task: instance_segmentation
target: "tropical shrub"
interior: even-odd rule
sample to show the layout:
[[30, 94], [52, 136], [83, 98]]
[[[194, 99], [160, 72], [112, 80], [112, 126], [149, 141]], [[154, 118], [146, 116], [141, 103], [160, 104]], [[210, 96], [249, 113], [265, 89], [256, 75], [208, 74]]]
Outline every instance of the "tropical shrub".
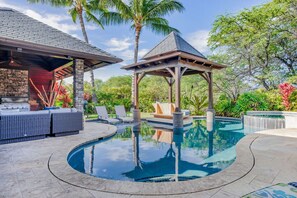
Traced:
[[198, 95], [193, 95], [192, 100], [190, 100], [190, 102], [191, 110], [192, 114], [197, 115], [204, 115], [205, 113], [205, 111], [208, 106], [208, 97], [204, 95], [200, 95], [196, 94]]
[[266, 95], [260, 92], [256, 91], [252, 92], [248, 92], [241, 95], [239, 97], [234, 108], [234, 112], [236, 117], [239, 117], [241, 113], [245, 113], [248, 111], [265, 111], [269, 110], [269, 104]]
[[282, 103], [285, 107], [285, 108], [287, 111], [291, 109], [291, 104], [289, 99], [291, 95], [295, 89], [290, 83], [283, 83], [279, 85], [280, 95], [281, 93], [282, 99]]
[[297, 90], [293, 91], [289, 98], [290, 106], [290, 110], [293, 111], [297, 111]]

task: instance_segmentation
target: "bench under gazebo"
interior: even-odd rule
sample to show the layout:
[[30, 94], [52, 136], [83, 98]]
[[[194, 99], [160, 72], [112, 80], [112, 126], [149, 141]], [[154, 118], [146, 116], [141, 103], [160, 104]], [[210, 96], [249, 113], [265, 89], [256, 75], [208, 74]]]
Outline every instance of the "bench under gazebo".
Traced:
[[213, 79], [212, 74], [213, 70], [219, 70], [224, 68], [227, 66], [216, 63], [209, 60], [197, 50], [176, 33], [172, 32], [162, 41], [157, 45], [143, 57], [143, 61], [122, 67], [122, 69], [129, 70], [134, 72], [134, 88], [133, 97], [135, 121], [140, 120], [139, 105], [139, 84], [142, 78], [146, 75], [155, 75], [164, 77], [169, 87], [168, 103], [172, 103], [173, 99], [172, 89], [175, 85], [175, 113], [172, 114], [178, 118], [177, 119], [173, 118], [173, 124], [177, 127], [183, 126], [182, 122], [181, 103], [181, 76], [197, 74], [199, 75], [208, 82], [208, 100], [207, 121], [210, 127], [214, 121], [215, 112], [213, 108]]

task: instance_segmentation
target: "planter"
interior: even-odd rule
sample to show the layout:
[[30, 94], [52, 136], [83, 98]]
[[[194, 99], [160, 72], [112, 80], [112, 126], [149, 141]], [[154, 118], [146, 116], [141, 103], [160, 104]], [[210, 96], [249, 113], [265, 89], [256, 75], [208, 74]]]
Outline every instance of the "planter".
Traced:
[[55, 106], [51, 107], [44, 107], [44, 110], [51, 110], [58, 109], [58, 107], [53, 107]]

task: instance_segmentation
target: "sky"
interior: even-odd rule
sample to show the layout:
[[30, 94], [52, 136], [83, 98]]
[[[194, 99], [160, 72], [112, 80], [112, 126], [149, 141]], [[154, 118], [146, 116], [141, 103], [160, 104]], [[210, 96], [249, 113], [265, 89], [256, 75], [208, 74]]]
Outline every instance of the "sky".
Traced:
[[[208, 34], [211, 29], [213, 23], [218, 16], [228, 14], [235, 14], [243, 10], [268, 2], [270, 0], [180, 0], [186, 9], [181, 13], [175, 13], [165, 17], [171, 26], [176, 28], [181, 32], [181, 36], [198, 50], [205, 55], [212, 54], [207, 45]], [[123, 62], [94, 70], [95, 78], [105, 81], [113, 76], [126, 75], [130, 75], [130, 72], [120, 69], [123, 66], [132, 63], [133, 60], [134, 34], [129, 25], [106, 26], [104, 30], [92, 23], [87, 23], [86, 27], [90, 43], [95, 46], [108, 52], [124, 60]], [[0, 0], [0, 7], [10, 7], [20, 11], [29, 16], [60, 30], [82, 40], [83, 38], [79, 24], [79, 22], [73, 23], [71, 18], [67, 12], [67, 8], [57, 8], [44, 4], [35, 4], [29, 3], [25, 0]], [[141, 34], [140, 40], [139, 53], [140, 58], [161, 41], [167, 35], [157, 35], [149, 30], [144, 28]], [[85, 75], [86, 82], [90, 80], [89, 71]], [[71, 78], [66, 81], [71, 82]]]

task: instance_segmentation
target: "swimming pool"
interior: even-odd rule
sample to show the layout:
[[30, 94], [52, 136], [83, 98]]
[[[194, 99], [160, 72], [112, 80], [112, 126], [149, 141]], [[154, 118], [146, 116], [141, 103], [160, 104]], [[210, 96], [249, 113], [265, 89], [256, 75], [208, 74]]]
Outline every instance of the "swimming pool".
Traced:
[[140, 182], [164, 182], [189, 180], [204, 177], [218, 172], [226, 168], [233, 163], [236, 157], [235, 146], [238, 141], [245, 136], [241, 121], [221, 119], [217, 119], [215, 123], [215, 129], [212, 133], [206, 130], [206, 120], [195, 120], [191, 129], [183, 132], [175, 133], [167, 129], [158, 128], [154, 128], [146, 123], [142, 123], [140, 127], [126, 126], [122, 126], [116, 135], [107, 139], [83, 145], [72, 151], [68, 156], [68, 162], [72, 168], [83, 173], [102, 178], [116, 180]]

